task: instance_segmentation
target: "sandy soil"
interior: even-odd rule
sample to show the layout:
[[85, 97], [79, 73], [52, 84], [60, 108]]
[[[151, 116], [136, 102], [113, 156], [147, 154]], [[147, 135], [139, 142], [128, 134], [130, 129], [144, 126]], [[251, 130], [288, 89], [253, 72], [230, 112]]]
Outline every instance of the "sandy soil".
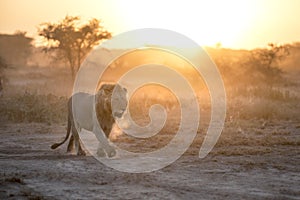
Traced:
[[[164, 169], [150, 173], [138, 174], [123, 173], [107, 167], [97, 161], [91, 156], [78, 156], [66, 154], [66, 145], [57, 150], [51, 150], [49, 145], [61, 140], [64, 136], [66, 129], [65, 125], [53, 124], [25, 123], [21, 124], [1, 122], [0, 129], [1, 136], [0, 145], [0, 199], [300, 199], [300, 124], [289, 121], [268, 123], [262, 127], [258, 126], [259, 122], [244, 121], [240, 124], [242, 128], [234, 128], [228, 124], [218, 143], [211, 153], [204, 159], [199, 159], [197, 155], [200, 145], [201, 137], [198, 137], [188, 151], [177, 161]], [[122, 135], [118, 142], [128, 142], [128, 140], [122, 140]], [[137, 147], [143, 149], [142, 145]]]

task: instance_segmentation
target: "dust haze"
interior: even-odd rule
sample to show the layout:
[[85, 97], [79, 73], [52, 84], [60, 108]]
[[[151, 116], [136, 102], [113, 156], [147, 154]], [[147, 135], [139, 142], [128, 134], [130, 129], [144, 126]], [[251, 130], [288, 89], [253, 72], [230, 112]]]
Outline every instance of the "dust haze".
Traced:
[[[145, 56], [137, 52], [121, 57], [110, 65], [99, 82], [115, 82], [127, 71], [151, 59], [162, 59], [163, 63], [184, 76], [192, 86], [196, 94], [200, 108], [200, 124], [194, 142], [181, 158], [167, 167], [151, 173], [132, 174], [120, 172], [103, 165], [91, 156], [78, 156], [66, 153], [66, 145], [56, 150], [51, 150], [50, 146], [54, 143], [62, 140], [65, 136], [67, 124], [67, 102], [73, 90], [73, 79], [67, 62], [57, 59], [56, 51], [46, 53], [42, 48], [30, 45], [31, 39], [23, 33], [11, 35], [0, 34], [1, 78], [0, 119], [0, 163], [1, 169], [0, 188], [0, 198], [6, 199], [149, 199], [298, 199], [300, 195], [299, 187], [300, 179], [300, 112], [300, 88], [300, 43], [284, 44], [285, 45], [269, 44], [265, 48], [249, 50], [235, 50], [218, 47], [207, 47], [206, 50], [218, 67], [224, 82], [227, 96], [227, 109], [225, 127], [214, 149], [203, 159], [199, 159], [198, 154], [210, 122], [211, 112], [210, 94], [204, 81], [191, 64], [173, 55], [149, 51]], [[168, 144], [178, 129], [181, 115], [180, 104], [173, 93], [165, 87], [150, 84], [139, 88], [131, 97], [129, 107], [132, 117], [138, 125], [145, 126], [150, 122], [149, 110], [152, 105], [159, 104], [165, 108], [167, 119], [165, 125], [156, 136], [145, 139], [139, 139], [123, 134], [119, 127], [115, 126], [109, 140], [121, 148], [133, 152], [150, 152], [161, 148]], [[127, 49], [100, 49], [112, 53]], [[189, 98], [181, 104], [189, 106]], [[159, 76], [154, 72], [151, 76]]]

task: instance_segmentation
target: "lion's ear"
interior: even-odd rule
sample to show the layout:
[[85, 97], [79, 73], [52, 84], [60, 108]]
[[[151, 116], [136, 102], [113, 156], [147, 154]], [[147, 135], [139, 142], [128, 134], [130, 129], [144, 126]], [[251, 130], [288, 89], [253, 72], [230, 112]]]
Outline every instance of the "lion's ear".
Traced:
[[98, 98], [100, 96], [105, 96], [106, 94], [105, 90], [101, 89], [103, 90], [100, 90], [97, 94]]

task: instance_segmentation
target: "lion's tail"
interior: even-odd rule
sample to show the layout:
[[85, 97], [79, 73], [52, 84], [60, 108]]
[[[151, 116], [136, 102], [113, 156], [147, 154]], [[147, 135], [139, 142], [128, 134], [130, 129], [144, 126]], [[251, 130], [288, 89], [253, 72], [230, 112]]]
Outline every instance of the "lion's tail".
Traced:
[[53, 144], [51, 147], [51, 149], [55, 149], [66, 142], [69, 137], [71, 130], [71, 120], [69, 116], [68, 119], [67, 133], [65, 138], [62, 142]]

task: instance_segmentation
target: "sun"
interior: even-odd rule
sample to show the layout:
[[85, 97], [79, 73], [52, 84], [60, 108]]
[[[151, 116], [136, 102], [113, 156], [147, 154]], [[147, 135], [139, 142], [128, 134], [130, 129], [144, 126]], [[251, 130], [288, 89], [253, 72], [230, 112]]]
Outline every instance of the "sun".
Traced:
[[118, 9], [128, 29], [145, 28], [160, 28], [173, 30], [185, 35], [201, 45], [207, 45], [211, 46], [220, 43], [224, 46], [232, 47], [233, 46], [238, 46], [242, 36], [250, 27], [256, 16], [255, 10], [257, 7], [256, 1], [238, 1], [234, 0], [220, 1], [215, 0], [205, 1], [155, 1], [131, 1], [130, 5], [127, 1], [122, 1], [115, 5]]

